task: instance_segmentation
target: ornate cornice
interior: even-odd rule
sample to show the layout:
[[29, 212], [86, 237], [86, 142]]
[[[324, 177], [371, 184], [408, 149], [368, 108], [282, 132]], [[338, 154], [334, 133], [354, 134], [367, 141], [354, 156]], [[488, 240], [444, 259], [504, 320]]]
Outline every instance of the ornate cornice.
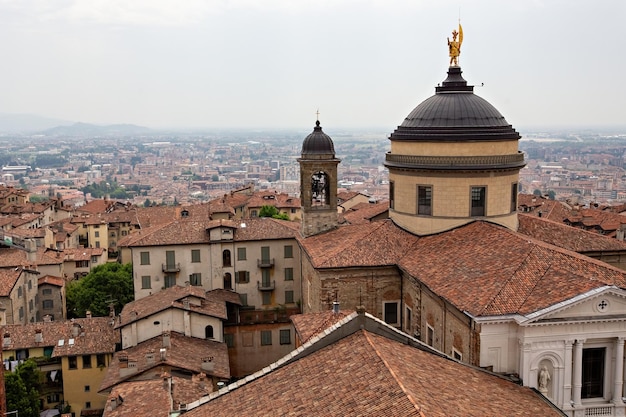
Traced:
[[385, 161], [384, 165], [389, 168], [416, 170], [471, 171], [519, 169], [526, 165], [524, 155], [521, 151], [515, 154], [483, 156], [426, 156], [404, 155], [398, 155], [388, 152], [385, 156]]

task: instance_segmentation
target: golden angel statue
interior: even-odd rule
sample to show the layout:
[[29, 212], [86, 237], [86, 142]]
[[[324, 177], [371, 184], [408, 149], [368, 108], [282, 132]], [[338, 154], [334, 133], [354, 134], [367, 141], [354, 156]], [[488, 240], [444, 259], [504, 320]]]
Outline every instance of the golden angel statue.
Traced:
[[452, 35], [452, 41], [448, 37], [447, 41], [449, 49], [450, 62], [449, 66], [458, 66], [458, 58], [460, 54], [461, 46], [463, 39], [463, 32], [461, 24], [459, 23], [458, 33], [456, 30], [453, 30]]

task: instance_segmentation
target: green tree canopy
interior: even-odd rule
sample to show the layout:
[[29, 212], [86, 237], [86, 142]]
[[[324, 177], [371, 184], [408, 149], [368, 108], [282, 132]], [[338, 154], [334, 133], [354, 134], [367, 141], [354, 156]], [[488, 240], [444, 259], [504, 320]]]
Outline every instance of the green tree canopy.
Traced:
[[39, 417], [39, 394], [38, 390], [40, 386], [41, 374], [36, 364], [33, 360], [28, 360], [17, 366], [15, 372], [9, 373], [5, 373], [5, 381], [7, 408], [7, 412], [18, 410], [20, 416], [27, 417]]
[[94, 317], [103, 317], [109, 315], [109, 304], [114, 303], [116, 313], [121, 310], [126, 303], [134, 300], [134, 294], [132, 274], [132, 264], [107, 263], [96, 267], [84, 278], [69, 283], [66, 293], [68, 318], [84, 317], [88, 309]]
[[284, 213], [280, 213], [278, 209], [274, 206], [270, 205], [263, 205], [260, 210], [259, 215], [259, 217], [270, 217], [278, 219], [286, 220], [290, 220], [288, 215]]

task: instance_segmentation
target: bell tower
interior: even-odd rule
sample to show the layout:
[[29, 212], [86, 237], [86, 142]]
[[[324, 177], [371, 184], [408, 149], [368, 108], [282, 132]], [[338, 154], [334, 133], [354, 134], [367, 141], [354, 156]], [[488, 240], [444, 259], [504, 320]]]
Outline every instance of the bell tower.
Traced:
[[340, 161], [335, 156], [334, 144], [331, 138], [322, 131], [319, 120], [317, 120], [313, 132], [305, 138], [302, 145], [301, 156], [298, 160], [300, 167], [300, 186], [302, 210], [302, 219], [301, 234], [306, 237], [330, 230], [337, 226], [337, 167]]

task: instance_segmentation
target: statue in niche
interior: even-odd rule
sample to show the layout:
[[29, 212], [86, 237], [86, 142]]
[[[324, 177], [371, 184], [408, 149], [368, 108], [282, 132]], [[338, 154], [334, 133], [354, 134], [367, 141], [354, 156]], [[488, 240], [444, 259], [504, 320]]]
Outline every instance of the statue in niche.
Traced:
[[548, 392], [548, 385], [551, 379], [551, 376], [549, 371], [546, 365], [543, 365], [539, 373], [538, 378], [538, 388], [540, 392], [545, 396]]

